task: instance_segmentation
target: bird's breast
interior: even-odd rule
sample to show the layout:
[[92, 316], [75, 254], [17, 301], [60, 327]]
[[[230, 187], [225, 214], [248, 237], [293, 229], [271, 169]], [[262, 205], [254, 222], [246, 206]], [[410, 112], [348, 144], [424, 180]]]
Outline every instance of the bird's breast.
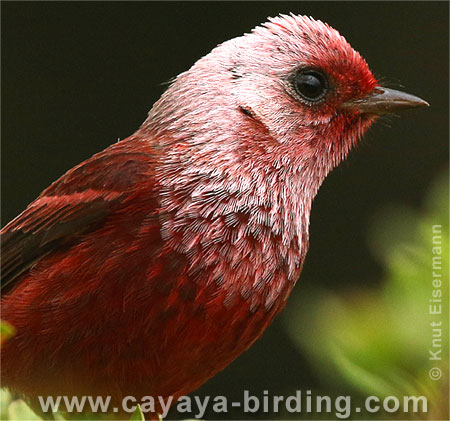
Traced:
[[274, 306], [281, 308], [299, 275], [308, 245], [308, 230], [309, 210], [301, 202], [301, 198], [297, 193], [289, 192], [288, 188], [275, 190], [266, 185], [263, 192], [261, 185], [249, 184], [252, 188], [244, 192], [235, 187], [217, 183], [191, 189], [189, 196], [182, 199], [179, 191], [165, 192], [161, 207], [170, 210], [161, 216], [161, 234], [167, 248], [185, 256], [187, 260], [186, 273], [201, 289], [207, 289], [212, 295], [208, 302], [218, 307], [232, 308], [236, 303], [247, 308], [250, 313], [261, 311], [270, 312]]

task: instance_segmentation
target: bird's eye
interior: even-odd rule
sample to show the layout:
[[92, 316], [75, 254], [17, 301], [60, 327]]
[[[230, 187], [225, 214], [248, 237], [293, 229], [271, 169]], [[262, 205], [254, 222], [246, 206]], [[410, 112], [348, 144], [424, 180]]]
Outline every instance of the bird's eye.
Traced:
[[301, 70], [295, 74], [293, 80], [293, 84], [296, 91], [302, 98], [310, 102], [316, 102], [322, 99], [325, 95], [327, 91], [328, 87], [328, 83], [326, 78], [323, 74], [316, 70]]

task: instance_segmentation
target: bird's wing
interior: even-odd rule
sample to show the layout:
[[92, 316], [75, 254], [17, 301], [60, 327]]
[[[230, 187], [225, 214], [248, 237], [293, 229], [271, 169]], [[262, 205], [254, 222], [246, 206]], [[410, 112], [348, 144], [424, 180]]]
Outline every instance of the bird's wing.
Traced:
[[71, 247], [84, 235], [102, 226], [108, 216], [135, 191], [135, 187], [145, 182], [150, 184], [152, 178], [149, 172], [153, 169], [154, 156], [147, 145], [125, 140], [116, 144], [72, 169], [51, 185], [23, 212], [1, 230], [1, 289], [2, 295], [11, 289], [20, 275], [27, 271], [36, 263], [57, 248]]

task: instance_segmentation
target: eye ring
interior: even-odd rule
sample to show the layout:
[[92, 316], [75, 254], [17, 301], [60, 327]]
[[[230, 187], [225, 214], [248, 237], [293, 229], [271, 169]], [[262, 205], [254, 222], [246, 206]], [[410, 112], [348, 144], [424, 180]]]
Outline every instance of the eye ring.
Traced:
[[328, 91], [329, 85], [327, 78], [322, 72], [314, 69], [302, 69], [295, 73], [292, 79], [292, 84], [295, 91], [301, 98], [309, 103], [316, 103], [321, 101], [326, 95]]

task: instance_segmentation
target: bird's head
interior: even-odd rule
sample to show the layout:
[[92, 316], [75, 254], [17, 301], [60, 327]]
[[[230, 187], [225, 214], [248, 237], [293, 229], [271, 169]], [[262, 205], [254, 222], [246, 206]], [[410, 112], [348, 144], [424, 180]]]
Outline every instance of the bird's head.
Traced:
[[364, 60], [337, 31], [320, 21], [305, 16], [281, 15], [257, 27], [250, 33], [223, 43], [199, 61], [188, 71], [180, 75], [151, 112], [148, 122], [155, 127], [167, 127], [202, 154], [209, 152], [218, 164], [223, 154], [234, 152], [233, 159], [240, 153], [243, 162], [256, 158], [268, 165], [282, 161], [289, 167], [310, 167], [323, 176], [343, 159], [362, 134], [379, 115], [394, 112], [400, 109], [428, 105], [425, 101], [411, 95], [381, 87]]
[[265, 126], [279, 144], [284, 145], [294, 153], [322, 159], [327, 157], [336, 165], [378, 116], [405, 108], [427, 105], [425, 101], [411, 95], [380, 87], [365, 61], [338, 32], [324, 23], [304, 16], [283, 15], [271, 19], [262, 26], [256, 27], [249, 35], [230, 41], [229, 48], [233, 50], [232, 58], [235, 83], [234, 93], [240, 106], [251, 116]]

